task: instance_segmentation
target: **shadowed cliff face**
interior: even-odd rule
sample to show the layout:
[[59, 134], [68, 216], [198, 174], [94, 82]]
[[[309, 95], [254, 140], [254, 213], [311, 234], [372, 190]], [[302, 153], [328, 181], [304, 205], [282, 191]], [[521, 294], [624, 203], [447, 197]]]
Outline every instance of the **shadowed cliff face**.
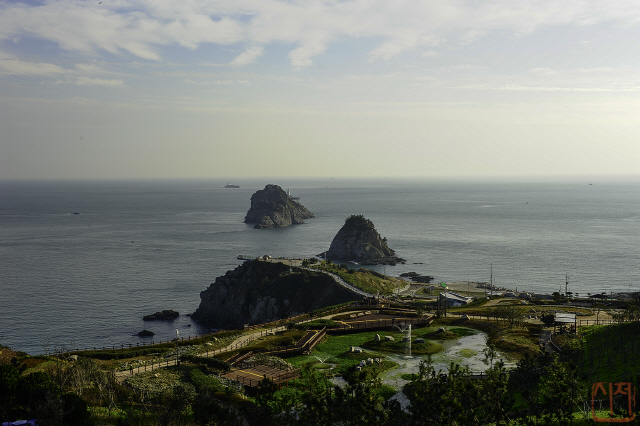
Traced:
[[251, 206], [244, 220], [245, 223], [256, 223], [254, 228], [259, 229], [268, 228], [283, 227], [295, 224], [302, 224], [304, 219], [312, 218], [316, 216], [299, 203], [293, 200], [282, 188], [277, 185], [269, 184], [265, 188], [254, 193], [251, 198]]
[[206, 322], [217, 328], [242, 328], [246, 323], [250, 325], [273, 321], [309, 312], [319, 308], [359, 299], [357, 296], [335, 283], [332, 278], [324, 274], [295, 268], [290, 272], [289, 267], [282, 264], [257, 261], [247, 261], [235, 269], [218, 278], [205, 290], [200, 293], [201, 300], [200, 305], [192, 315], [195, 320]]
[[403, 263], [406, 261], [396, 256], [394, 251], [388, 247], [386, 238], [382, 238], [371, 221], [360, 215], [352, 215], [345, 221], [345, 225], [338, 231], [331, 244], [327, 256], [332, 259], [355, 261], [364, 264], [390, 264]]

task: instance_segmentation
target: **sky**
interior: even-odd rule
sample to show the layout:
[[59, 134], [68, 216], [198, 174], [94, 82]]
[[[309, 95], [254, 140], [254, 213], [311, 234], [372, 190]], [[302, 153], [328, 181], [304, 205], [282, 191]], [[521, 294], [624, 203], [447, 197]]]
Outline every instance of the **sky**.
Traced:
[[231, 178], [261, 176], [346, 177], [423, 177], [624, 176], [640, 174], [640, 3], [636, 0], [597, 1], [489, 0], [308, 0], [1, 0], [0, 5], [0, 180], [23, 179]]

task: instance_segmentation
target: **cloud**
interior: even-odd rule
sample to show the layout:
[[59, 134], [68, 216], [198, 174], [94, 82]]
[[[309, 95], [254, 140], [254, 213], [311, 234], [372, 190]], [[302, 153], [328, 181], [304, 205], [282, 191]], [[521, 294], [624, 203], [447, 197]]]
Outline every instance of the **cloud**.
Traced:
[[[197, 49], [204, 44], [264, 46], [274, 43], [292, 46], [288, 56], [292, 66], [297, 68], [308, 67], [318, 55], [325, 53], [331, 44], [338, 41], [365, 39], [378, 43], [369, 53], [370, 61], [387, 60], [402, 53], [447, 44], [473, 43], [492, 34], [519, 36], [545, 27], [562, 25], [585, 26], [608, 22], [617, 25], [637, 25], [640, 20], [640, 2], [633, 0], [604, 1], [506, 0], [435, 2], [417, 2], [413, 0], [320, 0], [314, 1], [292, 0], [207, 0], [111, 0], [100, 3], [81, 0], [45, 0], [35, 5], [19, 2], [1, 2], [0, 7], [0, 40], [10, 41], [30, 37], [55, 43], [62, 49], [97, 56], [106, 52], [119, 55], [128, 54], [150, 61], [161, 61], [165, 48], [180, 46], [189, 49]], [[235, 67], [255, 62], [264, 53], [261, 47], [251, 47], [229, 63]]]
[[79, 86], [93, 86], [116, 87], [124, 86], [124, 82], [122, 80], [118, 80], [112, 79], [112, 80], [96, 78], [91, 78], [83, 76], [76, 79], [75, 84]]
[[311, 58], [318, 55], [322, 53], [326, 50], [327, 46], [326, 44], [320, 41], [312, 41], [310, 42], [305, 42], [299, 47], [290, 52], [289, 55], [292, 65], [297, 68], [301, 68], [309, 66], [313, 63]]
[[558, 73], [557, 71], [552, 69], [548, 67], [539, 67], [531, 70], [531, 73], [541, 75], [554, 75]]
[[38, 76], [50, 76], [64, 73], [67, 71], [59, 66], [54, 64], [38, 62], [40, 63], [23, 61], [12, 55], [4, 54], [0, 51], [0, 75]]
[[264, 48], [255, 46], [250, 48], [243, 52], [231, 61], [229, 65], [236, 66], [242, 66], [250, 64], [256, 62], [258, 58], [264, 54]]
[[248, 85], [252, 83], [248, 80], [198, 80], [198, 81], [191, 79], [184, 79], [184, 83], [194, 85], [217, 85], [228, 86], [241, 84], [242, 85]]

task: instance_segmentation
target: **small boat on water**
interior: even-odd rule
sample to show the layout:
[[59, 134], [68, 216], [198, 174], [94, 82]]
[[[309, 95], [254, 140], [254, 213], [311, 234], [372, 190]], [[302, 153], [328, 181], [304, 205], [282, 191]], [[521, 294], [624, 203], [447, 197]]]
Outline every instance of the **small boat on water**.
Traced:
[[240, 186], [238, 185], [234, 185], [230, 183], [228, 183], [223, 187], [226, 188], [240, 188]]

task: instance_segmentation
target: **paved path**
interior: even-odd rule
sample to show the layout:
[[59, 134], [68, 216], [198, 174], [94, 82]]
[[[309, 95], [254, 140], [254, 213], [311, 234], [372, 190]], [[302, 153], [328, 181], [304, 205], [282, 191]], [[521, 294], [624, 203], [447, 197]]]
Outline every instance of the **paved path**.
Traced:
[[550, 329], [546, 329], [542, 331], [539, 341], [540, 344], [544, 346], [546, 352], [550, 353], [554, 353], [557, 351], [551, 343], [551, 331]]
[[[326, 271], [319, 269], [305, 267], [301, 269], [306, 269], [311, 271], [323, 273], [332, 277], [336, 283], [357, 294], [367, 297], [373, 297], [377, 296], [372, 294], [364, 291], [348, 283], [342, 279], [339, 275]], [[412, 288], [412, 283], [407, 283], [401, 288], [397, 289], [394, 293], [400, 294], [408, 291]], [[418, 287], [421, 288], [422, 286]], [[414, 289], [417, 290], [418, 288]]]
[[357, 294], [367, 297], [373, 297], [376, 295], [371, 294], [359, 289], [343, 280], [341, 277], [336, 274], [326, 271], [319, 269], [312, 268], [306, 267], [301, 268], [305, 269], [310, 271], [323, 273], [333, 278], [336, 283], [349, 290]]

